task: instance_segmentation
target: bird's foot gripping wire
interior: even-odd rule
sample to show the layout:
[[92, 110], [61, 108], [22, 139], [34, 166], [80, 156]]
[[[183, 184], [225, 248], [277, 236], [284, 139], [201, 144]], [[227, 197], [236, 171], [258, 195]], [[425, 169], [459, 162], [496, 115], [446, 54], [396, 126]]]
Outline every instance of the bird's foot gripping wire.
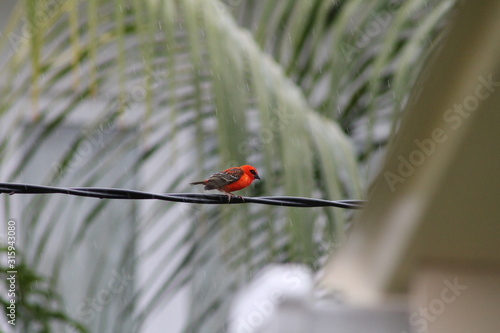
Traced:
[[228, 202], [230, 202], [232, 197], [238, 198], [242, 200], [243, 202], [244, 200], [243, 196], [235, 195], [234, 193], [223, 191], [223, 192], [227, 194], [228, 198]]

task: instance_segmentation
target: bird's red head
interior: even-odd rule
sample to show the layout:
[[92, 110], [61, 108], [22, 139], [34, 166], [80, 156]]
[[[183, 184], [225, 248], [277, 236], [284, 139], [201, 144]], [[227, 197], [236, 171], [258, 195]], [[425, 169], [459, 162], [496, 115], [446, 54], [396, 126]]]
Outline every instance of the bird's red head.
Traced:
[[244, 165], [240, 167], [244, 172], [244, 173], [248, 176], [253, 180], [258, 179], [260, 180], [261, 179], [259, 176], [256, 168], [250, 165]]

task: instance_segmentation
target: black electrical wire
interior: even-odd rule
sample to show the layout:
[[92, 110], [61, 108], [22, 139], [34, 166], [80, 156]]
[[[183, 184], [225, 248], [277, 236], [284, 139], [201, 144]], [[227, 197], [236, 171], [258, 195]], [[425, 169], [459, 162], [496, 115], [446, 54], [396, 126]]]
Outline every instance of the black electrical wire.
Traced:
[[297, 207], [335, 207], [349, 209], [361, 209], [366, 202], [362, 200], [340, 200], [334, 201], [301, 197], [282, 196], [260, 197], [246, 197], [234, 196], [230, 198], [226, 195], [220, 194], [175, 193], [161, 194], [151, 193], [140, 191], [112, 188], [82, 187], [69, 188], [13, 183], [0, 183], [0, 193], [5, 193], [10, 195], [17, 194], [63, 194], [104, 199], [148, 200], [159, 200], [186, 203], [205, 204], [234, 204], [253, 203], [278, 206]]

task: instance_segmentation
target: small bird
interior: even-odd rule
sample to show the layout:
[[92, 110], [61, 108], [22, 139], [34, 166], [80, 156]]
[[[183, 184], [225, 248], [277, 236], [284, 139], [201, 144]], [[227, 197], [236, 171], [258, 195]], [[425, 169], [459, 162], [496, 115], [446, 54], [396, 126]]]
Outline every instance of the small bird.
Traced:
[[250, 165], [245, 165], [238, 167], [232, 167], [212, 175], [207, 180], [193, 182], [189, 185], [205, 185], [204, 190], [211, 190], [216, 189], [227, 194], [230, 200], [231, 196], [235, 196], [232, 192], [246, 188], [256, 179], [260, 179], [256, 168]]

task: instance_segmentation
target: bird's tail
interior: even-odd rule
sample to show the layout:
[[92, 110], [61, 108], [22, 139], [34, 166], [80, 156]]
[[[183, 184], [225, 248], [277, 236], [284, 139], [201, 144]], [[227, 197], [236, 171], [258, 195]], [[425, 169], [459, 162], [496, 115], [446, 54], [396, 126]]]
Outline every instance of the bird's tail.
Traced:
[[206, 185], [206, 181], [198, 181], [190, 183], [190, 185], [201, 185], [199, 184], [203, 185]]

